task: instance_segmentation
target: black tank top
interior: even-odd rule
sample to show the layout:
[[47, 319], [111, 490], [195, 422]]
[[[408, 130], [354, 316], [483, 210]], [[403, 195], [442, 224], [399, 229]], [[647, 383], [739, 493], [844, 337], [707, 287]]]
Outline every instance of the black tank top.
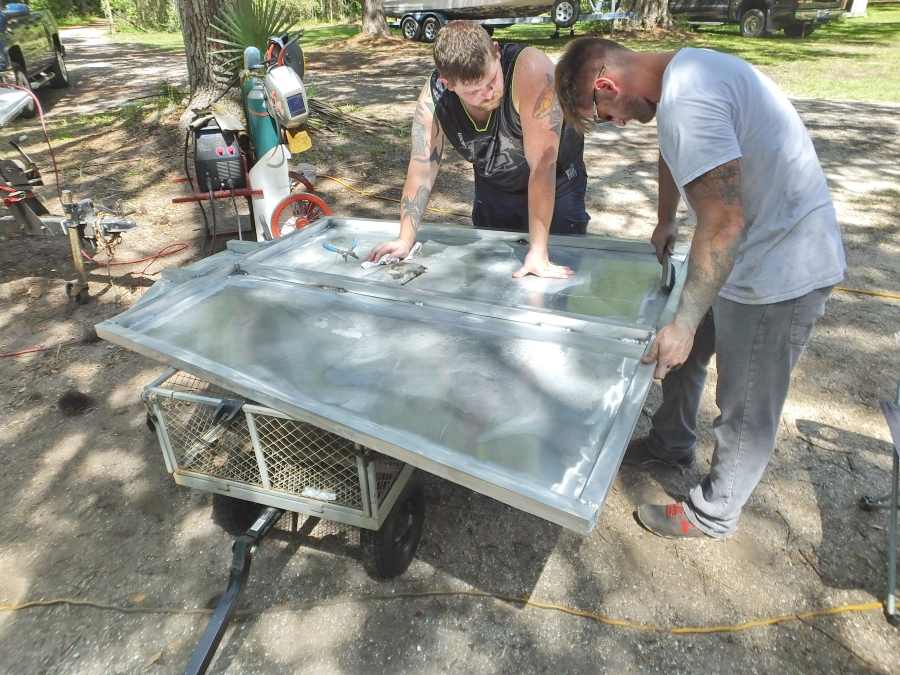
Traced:
[[[500, 105], [491, 115], [484, 130], [477, 130], [456, 94], [448, 90], [439, 80], [436, 69], [431, 75], [430, 86], [436, 114], [445, 135], [460, 154], [473, 165], [476, 178], [506, 192], [527, 192], [530, 171], [525, 156], [520, 115], [514, 108], [511, 91], [516, 60], [526, 44], [503, 44], [500, 55], [504, 82], [504, 95]], [[558, 180], [569, 180], [579, 171], [583, 161], [583, 136], [563, 123], [556, 168]]]

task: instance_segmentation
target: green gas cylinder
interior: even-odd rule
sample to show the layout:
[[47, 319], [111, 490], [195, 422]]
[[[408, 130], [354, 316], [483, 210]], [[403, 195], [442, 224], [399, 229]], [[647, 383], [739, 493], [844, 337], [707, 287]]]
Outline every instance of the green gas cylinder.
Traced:
[[268, 113], [265, 92], [262, 78], [251, 75], [242, 83], [242, 94], [245, 101], [248, 132], [257, 158], [264, 156], [268, 151], [280, 144], [279, 138], [274, 119]]

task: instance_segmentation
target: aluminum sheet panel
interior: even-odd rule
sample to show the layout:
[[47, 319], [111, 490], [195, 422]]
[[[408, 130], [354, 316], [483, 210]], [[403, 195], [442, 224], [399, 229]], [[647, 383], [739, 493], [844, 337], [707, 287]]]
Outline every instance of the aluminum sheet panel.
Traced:
[[[512, 275], [521, 265], [528, 248], [523, 234], [448, 227], [431, 226], [420, 231], [421, 252], [412, 260], [426, 267], [427, 271], [407, 285], [418, 290], [437, 292], [509, 307], [528, 307], [601, 318], [653, 329], [667, 299], [667, 295], [659, 293], [660, 268], [648, 243], [610, 240], [598, 237], [553, 237], [553, 261], [578, 271], [577, 276], [564, 280], [541, 279], [533, 276], [513, 280]], [[364, 271], [356, 260], [325, 251], [322, 245], [328, 242], [344, 249], [357, 241], [357, 252], [362, 258], [376, 245], [396, 236], [400, 226], [382, 221], [351, 221], [328, 219], [297, 237], [290, 237], [249, 258], [249, 262], [267, 266], [332, 274], [359, 280], [398, 285], [383, 267]]]
[[450, 228], [425, 228], [420, 262], [429, 270], [402, 288], [392, 278], [369, 274], [322, 247], [322, 241], [359, 240], [359, 252], [396, 231], [397, 223], [331, 219], [238, 259], [228, 255], [216, 272], [182, 275], [183, 280], [97, 328], [101, 336], [248, 397], [574, 530], [590, 532], [613, 480], [650, 383], [652, 369], [638, 362], [664, 312], [671, 312], [677, 295], [659, 290], [659, 265], [646, 246], [591, 237], [552, 241], [553, 258], [577, 269], [573, 280], [510, 279], [525, 249], [517, 235]]

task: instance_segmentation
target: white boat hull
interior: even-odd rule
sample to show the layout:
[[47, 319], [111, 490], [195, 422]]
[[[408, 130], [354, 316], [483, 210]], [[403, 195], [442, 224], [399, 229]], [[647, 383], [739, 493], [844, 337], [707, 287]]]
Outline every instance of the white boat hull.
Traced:
[[384, 0], [385, 15], [392, 17], [401, 17], [407, 14], [432, 11], [438, 12], [449, 19], [484, 19], [535, 16], [548, 12], [554, 3], [531, 0]]

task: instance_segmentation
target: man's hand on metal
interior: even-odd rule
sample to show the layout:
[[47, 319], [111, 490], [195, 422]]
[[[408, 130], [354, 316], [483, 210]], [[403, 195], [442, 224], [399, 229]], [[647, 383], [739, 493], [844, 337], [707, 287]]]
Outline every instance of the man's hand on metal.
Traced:
[[549, 260], [549, 254], [546, 248], [539, 250], [532, 246], [526, 256], [523, 265], [513, 275], [514, 278], [521, 278], [531, 274], [539, 277], [548, 278], [568, 278], [574, 275], [573, 270], [568, 267], [554, 264]]
[[677, 236], [677, 224], [673, 221], [668, 223], [659, 223], [654, 230], [650, 240], [656, 252], [656, 256], [661, 264], [665, 256], [673, 254], [673, 249]]
[[661, 329], [657, 334], [647, 353], [641, 358], [641, 362], [646, 364], [656, 363], [654, 378], [661, 380], [672, 370], [680, 366], [687, 360], [693, 345], [695, 331], [678, 322], [672, 322]]
[[409, 254], [414, 242], [409, 242], [402, 238], [380, 244], [371, 250], [367, 258], [367, 261], [376, 262], [386, 255], [394, 256], [402, 260], [406, 258]]

